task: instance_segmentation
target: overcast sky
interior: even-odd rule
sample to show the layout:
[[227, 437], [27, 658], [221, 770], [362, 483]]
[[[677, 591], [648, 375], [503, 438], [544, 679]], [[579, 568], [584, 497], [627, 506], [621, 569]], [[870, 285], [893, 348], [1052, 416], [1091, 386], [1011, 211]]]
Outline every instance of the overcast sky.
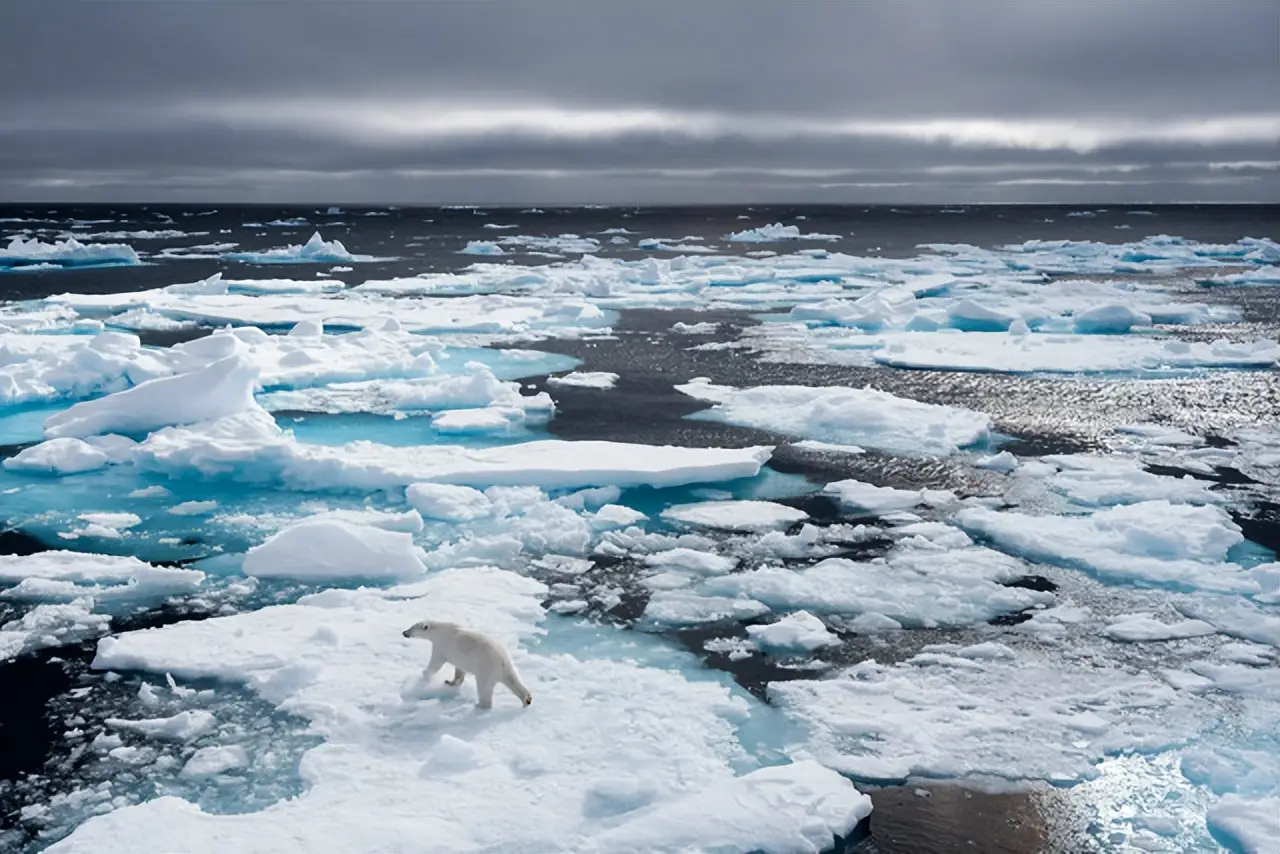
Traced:
[[0, 0], [0, 201], [269, 201], [319, 203], [611, 203], [1109, 201], [1280, 201], [1280, 3], [1275, 0], [655, 0], [424, 0], [420, 2], [152, 2]]

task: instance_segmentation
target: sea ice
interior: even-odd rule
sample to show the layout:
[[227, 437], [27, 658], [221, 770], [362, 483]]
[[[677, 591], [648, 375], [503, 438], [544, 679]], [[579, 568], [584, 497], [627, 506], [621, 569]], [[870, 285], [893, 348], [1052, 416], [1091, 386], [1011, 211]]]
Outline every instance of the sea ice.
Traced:
[[962, 648], [949, 645], [891, 666], [867, 660], [831, 679], [770, 683], [770, 699], [811, 730], [805, 753], [857, 780], [898, 783], [912, 776], [959, 779], [977, 775], [1015, 780], [1040, 779], [1063, 785], [1097, 776], [1096, 762], [1107, 755], [1130, 749], [1152, 751], [1176, 746], [1208, 724], [1207, 716], [1159, 679], [1118, 670], [1061, 668], [1031, 653], [992, 655], [977, 647]]
[[845, 480], [827, 484], [821, 492], [833, 498], [844, 508], [862, 511], [877, 515], [900, 510], [907, 510], [922, 504], [937, 505], [955, 501], [954, 492], [939, 490], [905, 490], [888, 487], [879, 487], [857, 480]]
[[797, 522], [807, 519], [809, 515], [801, 510], [772, 502], [749, 500], [733, 501], [713, 501], [694, 504], [675, 505], [664, 509], [660, 515], [663, 519], [701, 527], [733, 531], [761, 532], [785, 529]]
[[391, 259], [379, 258], [374, 256], [351, 254], [339, 240], [325, 241], [317, 230], [305, 244], [270, 249], [265, 251], [229, 253], [223, 256], [228, 260], [254, 264], [323, 263], [365, 263]]
[[547, 379], [547, 386], [564, 386], [601, 389], [612, 389], [619, 378], [618, 374], [610, 372], [581, 372], [575, 371], [561, 376], [552, 376]]
[[708, 411], [696, 413], [693, 417], [766, 430], [833, 443], [863, 446], [897, 453], [919, 455], [946, 455], [988, 439], [991, 422], [986, 415], [966, 409], [917, 402], [870, 388], [767, 386], [743, 389], [693, 382], [675, 387], [691, 397], [716, 404]]
[[85, 244], [73, 237], [44, 244], [37, 238], [13, 236], [10, 240], [8, 247], [0, 247], [0, 272], [18, 270], [39, 265], [43, 268], [137, 265], [141, 262], [135, 250], [126, 244]]
[[1163, 623], [1151, 614], [1129, 614], [1120, 616], [1103, 630], [1104, 634], [1116, 640], [1134, 642], [1144, 642], [1163, 641], [1199, 637], [1216, 633], [1215, 627], [1201, 620], [1185, 620], [1172, 623]]
[[[421, 846], [423, 822], [430, 821], [432, 846], [451, 851], [539, 850], [784, 852], [825, 849], [869, 813], [870, 801], [836, 773], [804, 760], [739, 775], [732, 768], [744, 753], [734, 734], [746, 702], [715, 681], [689, 681], [673, 670], [515, 648], [516, 641], [533, 636], [545, 587], [531, 580], [489, 568], [443, 571], [421, 583], [414, 599], [391, 598], [374, 591], [324, 591], [291, 605], [123, 635], [101, 642], [94, 665], [245, 682], [264, 699], [308, 720], [325, 741], [302, 757], [306, 791], [253, 814], [215, 815], [170, 795], [90, 819], [49, 849], [50, 854], [144, 854], [181, 848], [193, 854], [208, 851], [273, 852], [296, 847], [399, 850]], [[429, 645], [400, 638], [401, 628], [430, 615], [483, 628], [510, 649], [536, 699], [526, 711], [497, 696], [494, 710], [477, 717], [472, 687], [422, 686], [419, 675], [430, 654]]]
[[150, 380], [99, 399], [81, 402], [48, 418], [45, 424], [45, 436], [50, 439], [86, 437], [104, 433], [143, 434], [168, 425], [179, 425], [211, 420], [259, 408], [253, 398], [253, 390], [259, 374], [257, 367], [236, 356], [230, 356], [188, 373]]
[[723, 239], [730, 242], [760, 243], [765, 242], [778, 242], [788, 240], [809, 240], [836, 241], [841, 239], [841, 235], [816, 233], [802, 234], [798, 226], [779, 223], [772, 223], [757, 228], [745, 230], [724, 235]]
[[1225, 562], [1228, 550], [1244, 540], [1240, 529], [1225, 511], [1217, 507], [1174, 504], [1163, 499], [1098, 510], [1085, 516], [1037, 516], [973, 506], [960, 511], [956, 518], [964, 529], [987, 538], [1004, 550], [1033, 559], [1084, 569], [1111, 583], [1175, 586], [1182, 589], [1242, 593], [1258, 592], [1258, 584], [1241, 566]]
[[747, 627], [748, 636], [761, 648], [770, 651], [812, 651], [822, 647], [840, 643], [839, 637], [830, 632], [819, 618], [805, 611], [798, 611], [767, 625], [753, 625]]

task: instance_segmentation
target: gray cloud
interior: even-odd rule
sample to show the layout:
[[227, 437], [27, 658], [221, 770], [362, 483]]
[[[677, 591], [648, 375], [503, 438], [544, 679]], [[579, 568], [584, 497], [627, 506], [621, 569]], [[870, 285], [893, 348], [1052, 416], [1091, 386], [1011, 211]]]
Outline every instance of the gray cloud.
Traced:
[[226, 3], [53, 2], [0, 4], [0, 78], [15, 84], [0, 90], [0, 194], [13, 200], [188, 199], [307, 201], [478, 202], [925, 201], [1095, 199], [1280, 200], [1280, 4], [1264, 0], [1039, 3], [987, 0], [896, 3], [626, 2]]

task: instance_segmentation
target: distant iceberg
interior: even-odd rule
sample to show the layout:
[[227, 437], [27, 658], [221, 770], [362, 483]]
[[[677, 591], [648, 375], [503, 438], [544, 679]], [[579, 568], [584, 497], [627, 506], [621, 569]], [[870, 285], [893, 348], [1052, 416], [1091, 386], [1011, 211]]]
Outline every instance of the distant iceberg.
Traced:
[[816, 233], [802, 234], [798, 226], [779, 223], [773, 223], [761, 227], [728, 234], [723, 237], [724, 240], [732, 242], [775, 242], [787, 240], [818, 240], [833, 241], [842, 239], [842, 235]]
[[316, 230], [305, 245], [294, 245], [257, 252], [248, 252], [230, 253], [224, 256], [228, 260], [257, 264], [296, 263], [366, 263], [392, 259], [368, 255], [351, 254], [339, 240], [325, 241]]
[[0, 272], [40, 265], [41, 269], [125, 265], [137, 265], [141, 263], [138, 254], [131, 246], [124, 244], [85, 244], [73, 237], [45, 244], [38, 239], [16, 236], [11, 239], [8, 248], [0, 248]]

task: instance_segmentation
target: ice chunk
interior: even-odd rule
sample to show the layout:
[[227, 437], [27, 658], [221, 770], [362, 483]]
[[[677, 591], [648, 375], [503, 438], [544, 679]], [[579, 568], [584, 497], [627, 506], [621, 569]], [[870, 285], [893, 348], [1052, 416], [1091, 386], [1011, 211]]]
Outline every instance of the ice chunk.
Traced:
[[290, 245], [259, 252], [249, 252], [229, 253], [224, 256], [227, 260], [238, 261], [253, 264], [317, 263], [364, 263], [392, 259], [380, 258], [374, 256], [351, 254], [339, 240], [325, 241], [317, 230], [304, 245]]
[[976, 466], [990, 470], [1008, 473], [1018, 468], [1019, 464], [1018, 457], [1007, 451], [1002, 451], [994, 455], [983, 457], [975, 462]]
[[747, 633], [762, 649], [776, 651], [811, 651], [822, 647], [840, 643], [839, 638], [827, 629], [820, 619], [806, 611], [799, 611], [788, 615], [771, 624], [747, 626]]
[[431, 483], [413, 483], [406, 488], [406, 499], [415, 509], [428, 518], [457, 522], [471, 521], [491, 515], [493, 511], [493, 504], [485, 494], [471, 487]]
[[313, 580], [356, 578], [399, 580], [421, 577], [426, 571], [421, 548], [413, 544], [412, 534], [350, 523], [334, 519], [313, 521], [305, 520], [275, 534], [246, 553], [243, 565], [244, 574], [255, 577], [284, 577]]
[[1244, 539], [1239, 527], [1219, 507], [1178, 505], [1162, 499], [1102, 510], [1083, 516], [1037, 516], [972, 507], [961, 510], [956, 519], [965, 529], [990, 539], [1003, 549], [1034, 559], [1085, 569], [1110, 582], [1172, 585], [1183, 588], [1227, 592], [1256, 592], [1256, 582], [1240, 566], [1225, 562], [1227, 551]]
[[688, 596], [737, 597], [760, 602], [776, 610], [804, 610], [817, 614], [857, 615], [872, 612], [909, 627], [969, 626], [1000, 615], [1054, 602], [1052, 594], [1006, 586], [1000, 582], [1014, 580], [1026, 572], [1019, 562], [992, 550], [975, 547], [944, 549], [907, 540], [897, 545], [884, 560], [860, 562], [834, 557], [800, 569], [770, 566], [708, 579], [684, 595]]
[[497, 256], [506, 254], [500, 245], [492, 241], [472, 240], [461, 250], [459, 250], [460, 254]]
[[1138, 461], [1123, 458], [1087, 455], [1056, 455], [1042, 458], [1045, 463], [1056, 466], [1061, 470], [1045, 479], [1048, 488], [1080, 504], [1099, 507], [1144, 502], [1164, 499], [1173, 503], [1204, 504], [1217, 503], [1221, 498], [1209, 489], [1214, 483], [1185, 475], [1179, 478], [1148, 473]]
[[888, 487], [879, 487], [860, 481], [851, 479], [827, 484], [821, 493], [833, 497], [843, 508], [865, 511], [876, 515], [899, 510], [906, 510], [922, 504], [938, 505], [955, 500], [955, 494], [949, 491], [931, 490], [905, 490]]
[[1102, 631], [1115, 640], [1134, 642], [1144, 642], [1161, 641], [1199, 637], [1215, 633], [1216, 629], [1208, 623], [1200, 620], [1184, 620], [1172, 623], [1165, 623], [1158, 620], [1151, 614], [1129, 614], [1120, 616]]
[[446, 410], [432, 415], [431, 426], [440, 434], [495, 433], [507, 433], [517, 424], [524, 420], [525, 414], [522, 409], [506, 407], [490, 407], [479, 409], [457, 410]]
[[153, 738], [185, 742], [190, 742], [209, 732], [217, 723], [215, 716], [206, 710], [185, 710], [170, 717], [138, 720], [129, 720], [118, 718], [107, 718], [105, 723], [112, 728], [133, 731]]
[[100, 399], [82, 402], [45, 420], [46, 438], [81, 438], [103, 433], [142, 434], [169, 425], [180, 425], [215, 419], [259, 408], [252, 397], [259, 370], [236, 355], [212, 362], [206, 367], [184, 374], [151, 380]]
[[784, 433], [793, 436], [841, 444], [853, 444], [902, 454], [945, 455], [988, 439], [991, 422], [986, 415], [966, 409], [917, 402], [870, 388], [856, 389], [837, 387], [767, 386], [743, 389], [699, 383], [676, 386], [683, 393], [715, 404], [711, 410], [698, 413], [693, 417]]
[[769, 242], [779, 242], [789, 240], [811, 240], [834, 241], [842, 239], [842, 235], [815, 233], [802, 234], [798, 226], [779, 223], [772, 223], [757, 228], [745, 230], [724, 235], [723, 239], [730, 242], [758, 243]]
[[450, 445], [395, 447], [361, 441], [341, 446], [307, 445], [283, 433], [265, 413], [248, 413], [201, 426], [167, 428], [151, 435], [132, 455], [137, 466], [169, 474], [196, 473], [262, 482], [281, 481], [295, 488], [307, 490], [372, 490], [406, 486], [419, 481], [483, 487], [495, 485], [534, 485], [552, 489], [594, 486], [677, 486], [692, 483], [721, 481], [756, 476], [773, 451], [770, 447], [711, 449], [590, 441], [545, 440], [481, 449]]
[[1252, 798], [1228, 793], [1210, 808], [1207, 815], [1208, 827], [1218, 841], [1246, 854], [1272, 854], [1280, 849], [1280, 797]]
[[108, 454], [78, 438], [60, 438], [50, 440], [24, 449], [17, 454], [4, 460], [3, 466], [7, 471], [67, 475], [92, 471], [106, 467], [111, 460]]
[[141, 262], [135, 250], [126, 244], [85, 244], [73, 237], [44, 244], [37, 238], [13, 236], [10, 240], [8, 247], [0, 247], [0, 272], [39, 265], [44, 268], [125, 265], [135, 265]]
[[1190, 342], [1135, 335], [1102, 337], [1064, 334], [1014, 334], [995, 332], [968, 332], [961, 334], [905, 332], [878, 336], [879, 348], [872, 351], [874, 361], [888, 366], [919, 369], [983, 371], [1005, 373], [1158, 372], [1203, 367], [1269, 367], [1280, 357], [1280, 343], [1266, 338], [1246, 343], [1223, 340]]
[[705, 575], [723, 574], [732, 570], [738, 564], [735, 559], [715, 554], [682, 547], [658, 552], [644, 556], [645, 565], [672, 570], [683, 570]]
[[1074, 315], [1073, 324], [1076, 332], [1084, 334], [1121, 334], [1130, 332], [1133, 326], [1151, 326], [1152, 317], [1128, 305], [1114, 304], [1100, 306]]
[[661, 518], [696, 526], [725, 530], [759, 532], [785, 529], [797, 522], [807, 519], [809, 515], [801, 510], [772, 502], [744, 500], [740, 501], [712, 501], [693, 504], [675, 505], [662, 510]]
[[976, 775], [1018, 780], [1039, 779], [1061, 784], [1097, 777], [1100, 758], [1129, 749], [1151, 751], [1177, 746], [1207, 724], [1208, 713], [1198, 711], [1191, 700], [1153, 677], [1105, 668], [1063, 668], [1024, 653], [1013, 656], [962, 655], [963, 649], [925, 653], [893, 666], [866, 660], [832, 679], [769, 683], [769, 698], [811, 731], [805, 753], [857, 780], [904, 781], [911, 775], [953, 779]]
[[202, 780], [222, 774], [229, 771], [249, 766], [249, 758], [245, 748], [238, 746], [210, 746], [198, 749], [186, 762], [179, 773], [180, 778], [192, 780]]
[[565, 386], [602, 389], [612, 389], [619, 378], [616, 373], [606, 372], [580, 372], [576, 371], [562, 376], [555, 376], [547, 378], [547, 384], [551, 386]]

